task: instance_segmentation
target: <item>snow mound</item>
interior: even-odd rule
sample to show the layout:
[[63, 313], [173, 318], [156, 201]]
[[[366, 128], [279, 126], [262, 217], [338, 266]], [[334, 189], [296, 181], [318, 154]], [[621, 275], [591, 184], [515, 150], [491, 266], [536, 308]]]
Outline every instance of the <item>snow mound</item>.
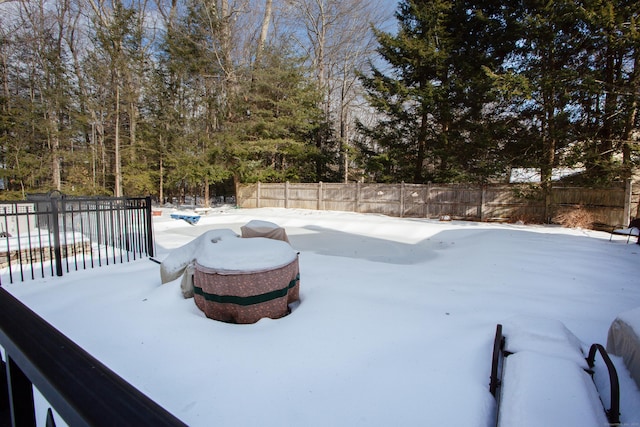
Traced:
[[235, 232], [230, 229], [217, 229], [213, 230], [209, 230], [190, 242], [182, 246], [172, 250], [168, 256], [162, 261], [160, 269], [161, 281], [164, 284], [175, 280], [184, 274], [186, 267], [196, 261], [197, 255], [204, 250], [202, 248], [207, 246], [211, 243], [223, 240], [232, 240], [241, 238]]
[[503, 334], [507, 339], [505, 345], [505, 350], [511, 353], [515, 353], [523, 351], [530, 351], [549, 356], [571, 360], [582, 368], [588, 368], [583, 351], [584, 345], [563, 323], [557, 320], [530, 316], [514, 316], [503, 323]]
[[609, 425], [595, 385], [590, 376], [585, 370], [588, 366], [583, 354], [581, 341], [558, 320], [516, 315], [503, 324], [503, 334], [505, 338], [505, 350], [510, 353], [504, 360], [498, 421], [498, 426], [507, 427], [511, 426], [526, 427], [566, 426], [584, 427]]
[[256, 230], [266, 232], [271, 230], [280, 228], [280, 226], [274, 223], [269, 221], [259, 220], [251, 220], [243, 227], [247, 227]]
[[287, 242], [261, 237], [254, 238], [224, 239], [206, 241], [200, 245], [200, 251], [197, 255], [196, 262], [201, 266], [214, 271], [218, 274], [247, 274], [280, 268], [293, 262], [298, 255]]
[[548, 356], [530, 351], [523, 351], [505, 358], [505, 375], [503, 381], [503, 396], [501, 401], [498, 426], [539, 427], [557, 426], [592, 427], [609, 425], [594, 385], [589, 375], [577, 365], [566, 359]]

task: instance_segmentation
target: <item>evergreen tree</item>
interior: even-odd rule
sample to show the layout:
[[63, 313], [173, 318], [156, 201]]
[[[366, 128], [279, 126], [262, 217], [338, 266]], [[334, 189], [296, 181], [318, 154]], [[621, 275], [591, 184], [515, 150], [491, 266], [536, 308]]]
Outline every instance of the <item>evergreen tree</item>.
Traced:
[[302, 61], [288, 54], [286, 48], [264, 50], [258, 63], [254, 64], [250, 79], [246, 79], [246, 85], [240, 87], [241, 95], [235, 105], [234, 113], [227, 122], [226, 143], [227, 157], [237, 179], [243, 182], [281, 182], [285, 181], [306, 182], [316, 181], [316, 160], [320, 154], [314, 144], [315, 136], [323, 126], [323, 114], [318, 106], [321, 95], [313, 81], [306, 76]]
[[11, 29], [5, 28], [1, 37], [3, 90], [2, 103], [2, 145], [4, 174], [9, 189], [22, 191], [36, 189], [40, 191], [61, 190], [63, 186], [63, 163], [72, 144], [73, 133], [71, 123], [74, 106], [71, 98], [72, 88], [69, 76], [69, 66], [65, 41], [70, 30], [68, 20], [70, 6], [68, 2], [59, 1], [54, 8], [46, 8], [42, 2], [20, 3], [15, 5], [16, 16], [6, 21], [15, 28]]
[[166, 90], [168, 112], [161, 110], [164, 133], [163, 141], [168, 150], [162, 161], [167, 187], [183, 196], [185, 192], [204, 195], [205, 203], [209, 203], [209, 186], [229, 178], [223, 151], [223, 139], [224, 122], [229, 113], [231, 79], [237, 73], [230, 68], [234, 65], [227, 62], [228, 55], [221, 51], [227, 36], [220, 9], [214, 1], [189, 0], [186, 4], [185, 13], [177, 18], [167, 30], [164, 40], [164, 56], [161, 64]]
[[512, 59], [516, 72], [523, 76], [530, 91], [529, 96], [518, 109], [522, 120], [526, 120], [531, 132], [520, 137], [528, 136], [539, 154], [536, 162], [541, 171], [541, 181], [548, 198], [553, 169], [563, 161], [557, 157], [560, 152], [566, 150], [575, 139], [575, 130], [571, 123], [571, 94], [575, 87], [579, 73], [576, 64], [583, 56], [585, 33], [582, 26], [581, 9], [578, 4], [571, 0], [549, 2], [536, 0], [527, 0], [522, 3], [520, 11], [521, 28], [519, 34], [518, 46]]
[[508, 7], [492, 2], [484, 2], [480, 5], [463, 1], [456, 2], [439, 0], [425, 1], [406, 0], [400, 4], [396, 17], [399, 25], [397, 35], [378, 31], [379, 53], [392, 70], [386, 73], [379, 67], [373, 67], [372, 75], [362, 78], [372, 106], [384, 116], [375, 127], [365, 128], [364, 132], [380, 146], [387, 161], [392, 163], [399, 179], [408, 179], [417, 183], [429, 180], [450, 181], [485, 179], [501, 168], [500, 159], [497, 154], [500, 141], [495, 139], [499, 134], [491, 130], [491, 126], [502, 119], [486, 107], [495, 101], [491, 80], [483, 68], [499, 69], [505, 56], [509, 51], [509, 39], [504, 37], [505, 27], [511, 24], [510, 18], [504, 14]]
[[[144, 10], [134, 3], [126, 4], [120, 0], [108, 2], [88, 0], [93, 12], [94, 48], [87, 56], [85, 63], [88, 78], [91, 83], [93, 91], [90, 107], [103, 133], [101, 137], [103, 161], [104, 179], [103, 186], [111, 187], [114, 195], [120, 197], [124, 195], [124, 168], [129, 160], [135, 162], [136, 155], [135, 146], [138, 105], [140, 96], [142, 65], [146, 59], [143, 48], [142, 20], [144, 16]], [[132, 167], [131, 173], [136, 173], [136, 167]]]
[[636, 154], [632, 158], [632, 153], [637, 152], [637, 145], [632, 140], [633, 130], [638, 128], [637, 109], [640, 48], [640, 34], [637, 2], [625, 0], [609, 0], [605, 1], [585, 1], [584, 23], [588, 36], [583, 60], [580, 66], [581, 76], [580, 85], [575, 93], [576, 103], [580, 109], [580, 139], [585, 142], [580, 148], [579, 158], [586, 167], [589, 182], [608, 182], [630, 176]]

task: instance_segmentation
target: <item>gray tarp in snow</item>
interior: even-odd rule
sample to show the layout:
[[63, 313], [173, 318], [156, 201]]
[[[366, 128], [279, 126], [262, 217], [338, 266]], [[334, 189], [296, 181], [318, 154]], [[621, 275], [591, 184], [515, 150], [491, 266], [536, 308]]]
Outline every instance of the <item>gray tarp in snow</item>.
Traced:
[[609, 328], [606, 348], [608, 353], [622, 357], [632, 377], [640, 388], [640, 307], [635, 309], [619, 314]]

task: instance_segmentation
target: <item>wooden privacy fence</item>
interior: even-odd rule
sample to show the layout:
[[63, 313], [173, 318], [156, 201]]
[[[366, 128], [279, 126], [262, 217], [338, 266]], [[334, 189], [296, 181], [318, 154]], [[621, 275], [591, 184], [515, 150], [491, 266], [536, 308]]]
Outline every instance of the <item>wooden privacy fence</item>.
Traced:
[[484, 221], [504, 221], [549, 222], [560, 209], [581, 206], [592, 214], [597, 225], [611, 227], [628, 224], [629, 218], [637, 212], [640, 193], [632, 188], [631, 180], [617, 187], [607, 188], [590, 188], [554, 186], [547, 202], [540, 187], [526, 184], [492, 185], [479, 186], [466, 184], [430, 184], [306, 183], [260, 183], [240, 185], [237, 192], [237, 206], [243, 208], [274, 207], [375, 213], [401, 217], [440, 218], [447, 216], [453, 219]]

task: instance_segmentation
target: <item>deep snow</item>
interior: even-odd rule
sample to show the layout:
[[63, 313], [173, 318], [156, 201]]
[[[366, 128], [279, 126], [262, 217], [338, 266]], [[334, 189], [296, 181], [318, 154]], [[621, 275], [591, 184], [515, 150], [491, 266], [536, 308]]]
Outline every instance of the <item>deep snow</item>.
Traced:
[[[218, 208], [202, 218], [196, 226], [168, 218], [170, 211], [153, 219], [159, 260], [209, 230], [229, 228], [240, 235], [240, 227], [252, 220], [270, 221], [285, 228], [293, 248], [300, 252], [301, 300], [289, 316], [278, 320], [264, 319], [253, 325], [226, 324], [206, 318], [191, 299], [182, 298], [179, 278], [162, 285], [158, 264], [145, 260], [70, 273], [62, 278], [49, 278], [2, 286], [120, 375], [191, 426], [302, 426], [411, 425], [487, 426], [494, 422], [495, 403], [488, 389], [494, 326], [519, 314], [560, 321], [584, 344], [606, 343], [607, 330], [617, 314], [640, 306], [640, 247], [620, 237], [609, 243], [609, 233], [547, 226], [510, 225], [394, 218], [378, 215], [300, 210]], [[614, 357], [622, 386], [621, 420], [628, 425], [640, 423], [640, 393], [619, 358]]]

